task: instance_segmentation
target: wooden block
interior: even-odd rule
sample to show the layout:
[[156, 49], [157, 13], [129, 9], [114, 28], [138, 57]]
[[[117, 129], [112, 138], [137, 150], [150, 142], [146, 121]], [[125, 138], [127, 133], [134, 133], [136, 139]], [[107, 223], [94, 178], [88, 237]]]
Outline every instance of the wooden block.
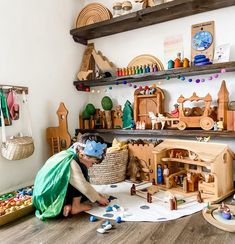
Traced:
[[235, 111], [227, 111], [227, 130], [230, 131], [235, 131]]

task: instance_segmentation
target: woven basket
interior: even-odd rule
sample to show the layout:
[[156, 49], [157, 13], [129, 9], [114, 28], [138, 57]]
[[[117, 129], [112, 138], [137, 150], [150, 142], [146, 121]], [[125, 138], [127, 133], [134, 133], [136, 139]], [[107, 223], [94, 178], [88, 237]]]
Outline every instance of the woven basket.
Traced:
[[107, 153], [105, 159], [99, 164], [93, 165], [93, 167], [89, 169], [89, 173], [90, 181], [93, 184], [99, 185], [102, 184], [111, 184], [119, 182], [125, 180], [126, 176], [126, 169], [128, 161], [128, 149], [124, 150], [118, 151], [111, 153]]

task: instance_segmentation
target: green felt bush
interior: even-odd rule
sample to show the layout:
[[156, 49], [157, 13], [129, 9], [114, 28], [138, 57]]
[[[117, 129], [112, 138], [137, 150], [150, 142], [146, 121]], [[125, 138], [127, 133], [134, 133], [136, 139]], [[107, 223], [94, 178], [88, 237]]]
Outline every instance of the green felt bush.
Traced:
[[90, 119], [91, 116], [85, 109], [82, 113], [82, 119]]
[[95, 108], [93, 104], [90, 103], [86, 105], [85, 109], [86, 113], [91, 114], [89, 115], [94, 115], [95, 113]]
[[101, 104], [103, 109], [107, 111], [107, 110], [111, 110], [113, 106], [113, 104], [111, 98], [107, 96], [106, 96], [102, 98]]

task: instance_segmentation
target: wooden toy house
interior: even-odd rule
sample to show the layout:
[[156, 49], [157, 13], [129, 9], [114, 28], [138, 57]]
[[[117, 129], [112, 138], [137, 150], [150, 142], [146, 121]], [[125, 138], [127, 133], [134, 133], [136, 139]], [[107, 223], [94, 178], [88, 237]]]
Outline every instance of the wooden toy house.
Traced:
[[[234, 152], [225, 144], [221, 144], [205, 142], [178, 140], [164, 140], [164, 141], [153, 149], [154, 159], [154, 169], [152, 178], [153, 178], [159, 187], [174, 192], [179, 192], [185, 194], [191, 194], [194, 192], [200, 191], [204, 201], [217, 202], [229, 196], [234, 191], [233, 186], [233, 166]], [[165, 164], [169, 170], [169, 174], [163, 178], [163, 183], [158, 185], [159, 168], [163, 169]]]
[[150, 111], [154, 113], [154, 114], [163, 113], [164, 107], [164, 101], [165, 97], [163, 92], [158, 86], [152, 94], [141, 94], [142, 90], [141, 92], [138, 88], [135, 92], [134, 95], [134, 118], [135, 124], [137, 121], [144, 122], [145, 122], [145, 128], [147, 129], [151, 129], [152, 127], [151, 119], [149, 117], [149, 113]]

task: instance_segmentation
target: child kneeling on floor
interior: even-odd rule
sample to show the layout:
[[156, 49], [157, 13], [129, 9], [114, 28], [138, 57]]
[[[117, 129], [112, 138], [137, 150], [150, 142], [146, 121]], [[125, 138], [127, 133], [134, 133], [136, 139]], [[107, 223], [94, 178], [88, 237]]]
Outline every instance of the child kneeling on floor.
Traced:
[[88, 178], [88, 168], [92, 167], [93, 164], [100, 163], [104, 158], [107, 146], [104, 141], [100, 136], [93, 134], [84, 134], [79, 140], [79, 142], [74, 143], [72, 147], [53, 156], [46, 161], [45, 165], [41, 168], [36, 177], [34, 185], [33, 198], [33, 204], [36, 209], [36, 216], [42, 220], [58, 216], [61, 214], [66, 217], [70, 214], [77, 214], [81, 212], [90, 210], [92, 206], [82, 202], [88, 199], [92, 202], [97, 202], [105, 207], [109, 202], [106, 197], [98, 193], [90, 184]]

